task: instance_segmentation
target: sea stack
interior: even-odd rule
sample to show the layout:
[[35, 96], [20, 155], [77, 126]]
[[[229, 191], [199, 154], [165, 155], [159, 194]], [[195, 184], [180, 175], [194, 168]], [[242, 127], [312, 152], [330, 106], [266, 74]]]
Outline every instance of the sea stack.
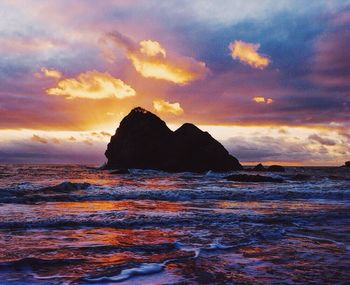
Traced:
[[195, 172], [202, 172], [211, 170], [220, 172], [244, 169], [237, 159], [229, 154], [227, 150], [207, 132], [204, 132], [194, 125], [187, 122], [174, 132], [167, 127], [166, 123], [154, 114], [138, 106], [132, 110], [121, 122], [116, 132], [112, 137], [105, 153], [108, 160], [106, 167], [108, 169], [126, 169], [131, 168], [160, 170], [172, 172], [182, 172], [186, 171]]

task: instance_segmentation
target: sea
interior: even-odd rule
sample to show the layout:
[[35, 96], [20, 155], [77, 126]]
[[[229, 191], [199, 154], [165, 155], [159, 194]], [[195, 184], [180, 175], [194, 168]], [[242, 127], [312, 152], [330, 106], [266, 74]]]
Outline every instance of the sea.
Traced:
[[[256, 183], [228, 181], [225, 177], [230, 173], [169, 173], [157, 171], [132, 169], [126, 174], [113, 174], [90, 165], [20, 165], [2, 164], [0, 168], [0, 284], [200, 284], [350, 284], [350, 169], [337, 167], [287, 167], [284, 173], [259, 173], [284, 179], [284, 183]], [[241, 171], [238, 173], [257, 174], [251, 171]]]

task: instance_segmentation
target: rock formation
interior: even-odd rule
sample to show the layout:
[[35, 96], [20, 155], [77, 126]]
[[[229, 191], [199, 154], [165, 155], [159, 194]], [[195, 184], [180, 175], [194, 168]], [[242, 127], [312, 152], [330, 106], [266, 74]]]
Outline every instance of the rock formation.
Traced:
[[166, 123], [154, 114], [137, 106], [121, 122], [119, 127], [111, 138], [110, 142], [105, 153], [108, 160], [106, 167], [108, 169], [122, 169], [133, 168], [162, 170], [172, 172], [190, 171], [195, 172], [201, 172], [210, 170], [217, 171], [241, 170], [242, 166], [237, 159], [230, 155], [226, 149], [208, 133], [202, 131], [193, 124], [186, 123], [174, 132], [167, 127]]

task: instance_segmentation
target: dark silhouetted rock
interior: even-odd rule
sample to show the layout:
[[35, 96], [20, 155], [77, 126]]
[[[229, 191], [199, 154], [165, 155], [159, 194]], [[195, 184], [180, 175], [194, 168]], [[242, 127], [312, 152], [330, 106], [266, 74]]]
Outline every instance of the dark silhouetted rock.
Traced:
[[222, 171], [241, 170], [242, 167], [237, 159], [230, 155], [225, 148], [208, 133], [202, 131], [194, 125], [186, 123], [174, 132], [170, 130], [164, 122], [154, 114], [139, 107], [132, 110], [121, 122], [119, 127], [113, 135], [105, 153], [108, 160], [106, 167], [108, 169], [124, 169], [133, 168], [163, 170], [173, 172], [187, 171], [196, 172], [201, 172], [210, 170], [217, 171]]
[[285, 168], [283, 166], [277, 165], [272, 165], [268, 167], [267, 170], [267, 171], [274, 172], [285, 172]]
[[241, 182], [275, 182], [279, 183], [284, 182], [284, 180], [280, 178], [275, 178], [266, 176], [256, 175], [239, 174], [237, 175], [232, 175], [225, 177], [227, 180]]
[[120, 175], [125, 174], [130, 174], [130, 171], [127, 169], [116, 169], [118, 170], [114, 170], [109, 173], [112, 174], [116, 174]]
[[350, 161], [346, 161], [348, 162], [345, 162], [345, 167], [349, 167], [350, 169]]
[[266, 171], [266, 169], [260, 162], [259, 164], [255, 166], [252, 170], [255, 171]]

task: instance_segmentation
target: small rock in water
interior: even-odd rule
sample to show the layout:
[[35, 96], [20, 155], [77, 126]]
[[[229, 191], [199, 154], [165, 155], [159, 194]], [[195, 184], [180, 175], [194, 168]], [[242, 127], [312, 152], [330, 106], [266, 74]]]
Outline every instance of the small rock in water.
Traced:
[[345, 167], [349, 167], [350, 169], [350, 161], [346, 161], [345, 163]]
[[256, 175], [239, 174], [237, 175], [232, 175], [225, 177], [227, 180], [241, 182], [275, 182], [279, 183], [284, 182], [284, 180], [280, 178], [275, 178], [266, 176]]
[[283, 166], [277, 165], [272, 165], [268, 167], [267, 171], [274, 172], [285, 172], [285, 168]]
[[254, 167], [253, 170], [254, 171], [266, 171], [266, 168], [260, 163]]

